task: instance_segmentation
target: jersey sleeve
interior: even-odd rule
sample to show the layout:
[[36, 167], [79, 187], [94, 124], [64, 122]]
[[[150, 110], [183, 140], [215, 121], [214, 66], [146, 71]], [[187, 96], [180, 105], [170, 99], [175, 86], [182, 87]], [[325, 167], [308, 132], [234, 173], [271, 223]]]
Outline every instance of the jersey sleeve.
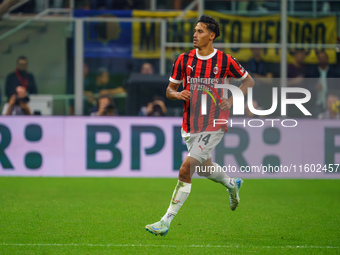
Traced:
[[169, 80], [170, 81], [174, 83], [179, 84], [181, 83], [184, 77], [183, 64], [183, 55], [185, 54], [181, 54], [175, 61], [173, 64], [172, 72], [170, 77]]
[[247, 77], [248, 73], [240, 63], [233, 57], [229, 55], [226, 56], [228, 56], [229, 66], [228, 72], [228, 76], [232, 76], [237, 81], [241, 81], [245, 79]]

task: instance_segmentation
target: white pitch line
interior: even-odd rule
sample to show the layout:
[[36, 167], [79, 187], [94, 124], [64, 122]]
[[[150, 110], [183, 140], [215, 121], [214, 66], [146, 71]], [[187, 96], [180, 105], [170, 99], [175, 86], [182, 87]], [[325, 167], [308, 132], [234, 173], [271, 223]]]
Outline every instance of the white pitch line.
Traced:
[[233, 245], [194, 245], [196, 244], [188, 245], [168, 245], [146, 244], [78, 244], [72, 243], [66, 244], [50, 243], [52, 244], [26, 243], [28, 244], [20, 243], [0, 243], [0, 246], [79, 246], [102, 247], [153, 247], [176, 248], [249, 248], [249, 247], [269, 249], [339, 249], [339, 246], [320, 246], [306, 245], [290, 246], [292, 245], [284, 246], [255, 246]]

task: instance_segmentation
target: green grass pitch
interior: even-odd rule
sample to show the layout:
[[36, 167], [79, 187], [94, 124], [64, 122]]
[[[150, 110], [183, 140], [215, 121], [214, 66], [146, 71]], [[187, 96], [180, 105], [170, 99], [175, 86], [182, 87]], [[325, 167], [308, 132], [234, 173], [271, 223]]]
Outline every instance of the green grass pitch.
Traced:
[[194, 179], [191, 194], [174, 220], [167, 237], [155, 236], [145, 231], [144, 226], [159, 220], [166, 211], [177, 179], [142, 178], [42, 178], [0, 177], [0, 254], [173, 254], [340, 254], [340, 180], [266, 180], [246, 179], [240, 193], [241, 201], [237, 210], [233, 212], [229, 209], [227, 192], [222, 186], [205, 179]]

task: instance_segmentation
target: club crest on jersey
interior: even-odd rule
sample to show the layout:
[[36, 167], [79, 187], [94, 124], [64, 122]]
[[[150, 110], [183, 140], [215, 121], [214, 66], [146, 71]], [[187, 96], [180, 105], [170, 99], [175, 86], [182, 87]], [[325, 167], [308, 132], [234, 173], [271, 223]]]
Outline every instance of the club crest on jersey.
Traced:
[[213, 73], [216, 75], [219, 71], [219, 69], [217, 65], [213, 68]]

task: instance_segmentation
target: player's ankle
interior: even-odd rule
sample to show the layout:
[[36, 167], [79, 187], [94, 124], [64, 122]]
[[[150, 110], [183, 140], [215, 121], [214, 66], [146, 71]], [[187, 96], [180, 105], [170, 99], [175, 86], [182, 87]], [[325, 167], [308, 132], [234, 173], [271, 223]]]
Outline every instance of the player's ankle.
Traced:
[[164, 224], [168, 227], [170, 227], [171, 222], [176, 215], [176, 213], [171, 211], [172, 210], [168, 210], [165, 215], [161, 218], [161, 222], [162, 220]]

